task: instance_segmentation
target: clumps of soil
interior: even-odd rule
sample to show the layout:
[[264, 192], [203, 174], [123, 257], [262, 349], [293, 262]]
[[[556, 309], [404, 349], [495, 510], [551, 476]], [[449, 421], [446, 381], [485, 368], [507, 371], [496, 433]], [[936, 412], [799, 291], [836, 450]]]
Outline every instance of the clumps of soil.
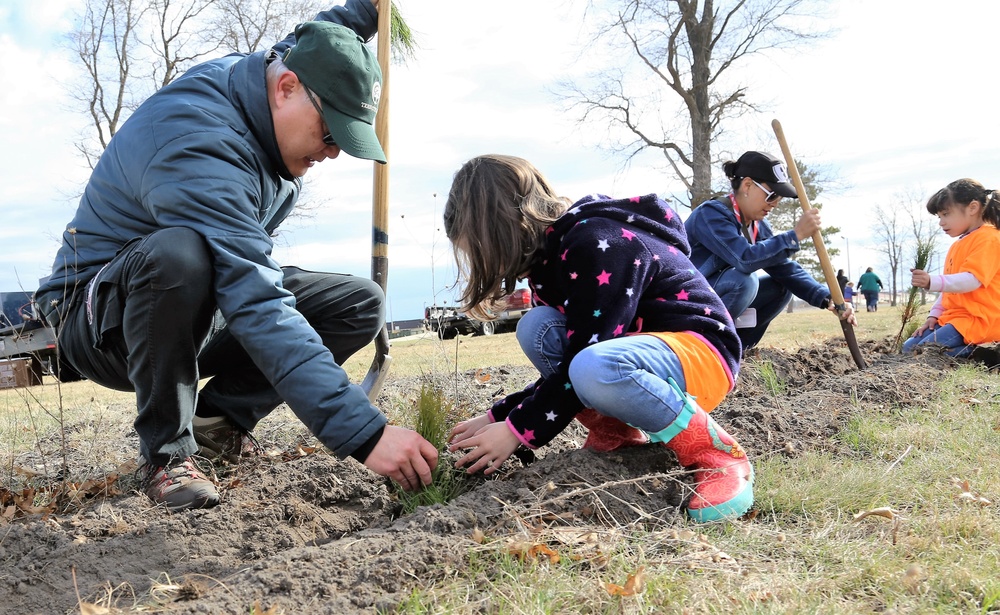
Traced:
[[[42, 514], [19, 515], [0, 521], [0, 587], [10, 599], [0, 604], [2, 613], [78, 613], [77, 586], [82, 600], [126, 610], [137, 605], [177, 613], [248, 613], [254, 605], [275, 611], [342, 614], [390, 611], [417, 587], [433, 584], [464, 564], [477, 536], [505, 540], [542, 528], [636, 527], [657, 530], [685, 524], [679, 508], [690, 491], [690, 478], [667, 449], [653, 444], [599, 455], [580, 448], [586, 431], [576, 422], [526, 466], [512, 458], [494, 478], [476, 478], [472, 490], [445, 505], [426, 506], [404, 517], [391, 484], [352, 460], [343, 461], [303, 444], [218, 471], [223, 503], [213, 509], [172, 513], [155, 507], [137, 491], [135, 479], [123, 474], [108, 495], [87, 499], [81, 507]], [[922, 402], [927, 389], [910, 383], [934, 381], [952, 359], [933, 353], [905, 358], [870, 344], [863, 350], [870, 366], [858, 371], [844, 345], [832, 343], [791, 353], [762, 348], [746, 361], [735, 390], [712, 415], [741, 442], [751, 458], [772, 454], [797, 454], [810, 449], [837, 450], [834, 435], [858, 406], [866, 411]], [[390, 381], [382, 393], [383, 401], [398, 399], [428, 383], [459, 394], [458, 408], [484, 410], [496, 396], [519, 390], [538, 376], [528, 367], [505, 366], [461, 374], [446, 374]], [[279, 421], [280, 412], [263, 423], [257, 436], [272, 450], [267, 421]], [[121, 460], [135, 456], [135, 440], [122, 439]], [[772, 374], [769, 381], [761, 375], [765, 363]]]

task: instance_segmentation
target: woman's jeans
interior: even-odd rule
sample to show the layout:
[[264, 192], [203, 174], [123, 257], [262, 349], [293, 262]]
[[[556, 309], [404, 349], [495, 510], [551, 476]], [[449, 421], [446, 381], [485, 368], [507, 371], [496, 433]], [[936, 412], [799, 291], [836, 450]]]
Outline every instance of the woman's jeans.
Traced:
[[785, 309], [793, 294], [767, 274], [743, 273], [732, 267], [707, 278], [710, 284], [722, 300], [734, 321], [749, 308], [754, 308], [756, 312], [756, 326], [736, 329], [741, 340], [744, 352], [759, 343], [772, 320]]
[[[90, 301], [76, 300], [63, 318], [59, 338], [60, 351], [71, 366], [92, 381], [112, 389], [135, 392], [138, 414], [134, 425], [140, 439], [140, 453], [152, 464], [163, 465], [173, 458], [186, 458], [197, 450], [191, 427], [192, 417], [224, 415], [248, 432], [283, 401], [230, 332], [215, 305], [212, 258], [202, 236], [184, 227], [161, 230], [128, 244], [97, 276], [87, 289]], [[382, 292], [371, 280], [346, 275], [310, 272], [291, 267], [283, 269], [283, 286], [295, 295], [297, 307], [340, 363], [371, 342], [383, 325]], [[210, 380], [198, 391], [200, 380], [210, 376]]]
[[919, 337], [910, 337], [903, 343], [902, 352], [907, 353], [913, 351], [917, 346], [926, 345], [937, 345], [946, 348], [945, 354], [954, 357], [964, 357], [969, 356], [977, 345], [966, 343], [962, 334], [951, 324], [949, 324], [932, 329], [927, 329]]
[[866, 311], [877, 311], [878, 302], [879, 296], [879, 291], [875, 290], [865, 290], [861, 292], [864, 296], [866, 301]]
[[[679, 359], [663, 340], [649, 335], [632, 335], [590, 345], [574, 357], [569, 366], [569, 377], [574, 390], [582, 403], [603, 415], [612, 417], [649, 433], [659, 432], [674, 421], [684, 404], [682, 393], [687, 387]], [[568, 345], [564, 315], [553, 307], [541, 306], [532, 309], [518, 321], [516, 337], [525, 354], [545, 379], [552, 376], [561, 364]], [[678, 389], [668, 383], [667, 378], [673, 379]]]

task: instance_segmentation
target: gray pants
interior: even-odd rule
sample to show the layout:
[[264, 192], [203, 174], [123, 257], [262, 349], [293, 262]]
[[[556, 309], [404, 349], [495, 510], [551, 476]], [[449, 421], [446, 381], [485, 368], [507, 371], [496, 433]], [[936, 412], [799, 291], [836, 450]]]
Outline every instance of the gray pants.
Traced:
[[[215, 306], [211, 255], [201, 236], [188, 229], [171, 227], [127, 244], [65, 313], [59, 338], [61, 357], [86, 378], [109, 388], [136, 392], [138, 416], [135, 422], [143, 458], [162, 466], [172, 458], [185, 458], [197, 450], [191, 427], [192, 416], [225, 416], [248, 431], [283, 401], [228, 329]], [[295, 295], [297, 307], [340, 363], [371, 342], [383, 326], [384, 318], [381, 289], [372, 281], [348, 275], [310, 272], [294, 267], [283, 268], [283, 286]], [[199, 380], [211, 377], [199, 393]]]

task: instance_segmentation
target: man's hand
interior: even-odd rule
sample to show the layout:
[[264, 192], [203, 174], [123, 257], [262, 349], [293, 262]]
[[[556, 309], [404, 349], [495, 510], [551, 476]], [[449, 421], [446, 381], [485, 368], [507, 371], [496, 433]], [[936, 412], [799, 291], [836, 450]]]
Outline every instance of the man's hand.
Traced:
[[432, 480], [431, 472], [437, 466], [438, 452], [434, 446], [414, 431], [391, 425], [387, 425], [384, 429], [382, 436], [363, 464], [367, 467], [382, 476], [387, 476], [402, 486], [405, 491], [414, 491], [431, 484]]
[[471, 474], [483, 469], [485, 475], [489, 475], [496, 471], [513, 453], [521, 443], [505, 422], [492, 423], [481, 429], [472, 436], [464, 439], [459, 443], [453, 444], [449, 447], [450, 452], [460, 449], [472, 449], [456, 462], [456, 468], [462, 468], [468, 466], [467, 472]]

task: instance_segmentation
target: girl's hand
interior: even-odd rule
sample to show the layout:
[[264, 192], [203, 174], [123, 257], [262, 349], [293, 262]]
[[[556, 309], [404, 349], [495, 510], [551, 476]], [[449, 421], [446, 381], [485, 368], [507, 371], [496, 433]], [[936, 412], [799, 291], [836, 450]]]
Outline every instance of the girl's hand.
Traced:
[[488, 425], [492, 423], [487, 412], [474, 418], [458, 423], [450, 432], [448, 438], [448, 442], [452, 444], [449, 450], [453, 451], [459, 449], [464, 441], [471, 437]]
[[513, 453], [520, 446], [520, 441], [504, 421], [490, 424], [479, 430], [476, 434], [450, 446], [449, 450], [453, 452], [459, 449], [470, 449], [465, 455], [456, 462], [456, 468], [462, 468], [468, 466], [466, 471], [471, 474], [483, 470], [485, 475], [489, 475], [496, 471]]
[[918, 288], [929, 289], [930, 283], [930, 275], [925, 271], [918, 269], [911, 269], [911, 285]]
[[924, 324], [915, 331], [911, 337], [918, 337], [924, 333], [928, 330], [933, 330], [937, 328], [938, 324], [938, 319], [935, 317], [928, 317]]

